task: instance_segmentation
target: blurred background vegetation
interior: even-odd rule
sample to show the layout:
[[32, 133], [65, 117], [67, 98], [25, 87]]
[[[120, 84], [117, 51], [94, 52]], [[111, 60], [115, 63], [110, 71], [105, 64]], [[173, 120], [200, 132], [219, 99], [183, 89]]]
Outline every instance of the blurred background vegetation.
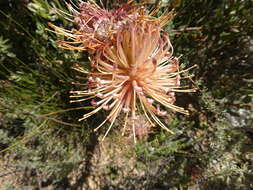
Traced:
[[[116, 126], [121, 126], [121, 119], [119, 119], [114, 130], [103, 143], [99, 143], [99, 136], [105, 132], [101, 130], [96, 133], [92, 131], [98, 120], [102, 120], [105, 114], [101, 113], [83, 122], [76, 122], [86, 111], [88, 104], [69, 104], [69, 91], [74, 88], [71, 82], [82, 80], [75, 77], [77, 73], [69, 68], [76, 63], [88, 66], [87, 55], [83, 52], [68, 51], [57, 48], [56, 40], [63, 38], [47, 31], [49, 21], [66, 28], [75, 27], [54, 12], [54, 8], [67, 10], [63, 0], [8, 0], [0, 2], [0, 151], [5, 150], [0, 153], [0, 189], [148, 189], [181, 189], [201, 190], [211, 189], [246, 190], [253, 189], [253, 76], [253, 1], [246, 0], [160, 0], [161, 11], [175, 9], [176, 16], [165, 29], [170, 35], [177, 56], [181, 56], [181, 64], [182, 68], [197, 64], [198, 68], [191, 72], [195, 74], [193, 85], [199, 89], [197, 93], [178, 94], [176, 104], [187, 108], [191, 113], [189, 117], [179, 114], [173, 114], [165, 121], [170, 128], [175, 131], [176, 135], [169, 134], [159, 129], [147, 137], [141, 139], [135, 144], [130, 140], [120, 136]], [[103, 1], [108, 8], [122, 1]], [[149, 1], [147, 8], [151, 9], [154, 4], [160, 1]]]

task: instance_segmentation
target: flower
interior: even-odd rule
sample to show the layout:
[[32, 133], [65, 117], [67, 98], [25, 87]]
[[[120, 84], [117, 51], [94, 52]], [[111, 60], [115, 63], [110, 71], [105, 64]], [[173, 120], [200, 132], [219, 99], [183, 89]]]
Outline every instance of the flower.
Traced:
[[162, 28], [173, 15], [173, 13], [163, 15], [157, 18], [153, 17], [159, 10], [157, 6], [150, 12], [146, 11], [144, 7], [144, 3], [135, 4], [131, 1], [112, 10], [103, 9], [91, 1], [85, 2], [81, 2], [78, 6], [74, 6], [67, 4], [71, 14], [58, 10], [57, 11], [65, 16], [69, 21], [76, 24], [77, 29], [67, 30], [57, 26], [50, 24], [55, 30], [54, 32], [65, 36], [68, 40], [59, 41], [60, 47], [73, 50], [87, 50], [91, 64], [91, 70], [87, 71], [82, 66], [77, 65], [72, 68], [87, 76], [87, 83], [80, 86], [86, 86], [85, 89], [71, 91], [71, 102], [80, 102], [89, 100], [91, 105], [95, 108], [91, 112], [84, 114], [80, 121], [89, 117], [103, 109], [109, 112], [106, 118], [95, 130], [99, 130], [108, 120], [110, 124], [103, 138], [104, 139], [111, 129], [117, 118], [121, 113], [125, 114], [123, 131], [131, 125], [132, 133], [135, 142], [137, 136], [141, 136], [149, 133], [151, 127], [140, 127], [137, 121], [140, 116], [145, 115], [150, 126], [155, 126], [157, 124], [166, 131], [174, 133], [164, 125], [159, 117], [167, 117], [167, 109], [188, 115], [188, 111], [175, 105], [175, 92], [192, 92], [196, 89], [191, 89], [181, 86], [180, 81], [191, 76], [182, 77], [180, 75], [193, 67], [180, 71], [178, 58], [173, 56], [173, 47], [169, 39], [168, 34], [162, 31]]
[[159, 118], [167, 115], [166, 107], [173, 111], [188, 114], [188, 111], [178, 106], [174, 105], [175, 99], [175, 92], [191, 92], [195, 89], [185, 89], [180, 86], [180, 74], [186, 71], [179, 71], [179, 62], [177, 58], [173, 56], [173, 49], [167, 33], [162, 32], [160, 25], [157, 22], [147, 21], [140, 22], [130, 22], [117, 33], [115, 41], [98, 50], [95, 55], [91, 55], [90, 59], [92, 67], [92, 71], [86, 71], [80, 66], [75, 66], [74, 69], [80, 72], [87, 74], [87, 89], [79, 91], [71, 91], [71, 98], [79, 98], [70, 102], [77, 102], [90, 100], [94, 110], [84, 115], [80, 120], [85, 119], [103, 109], [110, 111], [107, 117], [95, 130], [96, 131], [108, 121], [111, 123], [106, 132], [103, 139], [107, 136], [119, 114], [124, 113], [126, 123], [130, 118], [132, 121], [132, 128], [135, 142], [135, 122], [138, 118], [137, 115], [144, 114], [151, 125], [155, 127], [155, 123], [167, 131], [174, 133], [164, 125]]
[[166, 15], [163, 15], [158, 18], [152, 16], [157, 12], [158, 8], [148, 14], [143, 7], [144, 3], [138, 4], [134, 4], [131, 0], [126, 4], [124, 4], [117, 8], [110, 11], [101, 8], [96, 4], [92, 1], [82, 2], [77, 6], [73, 6], [67, 3], [70, 13], [66, 13], [58, 9], [55, 10], [59, 13], [63, 15], [68, 20], [74, 23], [79, 29], [75, 29], [69, 30], [56, 26], [49, 22], [49, 26], [53, 28], [55, 33], [65, 36], [69, 40], [59, 40], [58, 42], [61, 48], [75, 50], [87, 50], [91, 53], [94, 53], [99, 48], [111, 43], [115, 40], [117, 32], [123, 28], [131, 22], [140, 22], [138, 23], [149, 21], [155, 22], [162, 26], [173, 16], [173, 12]]

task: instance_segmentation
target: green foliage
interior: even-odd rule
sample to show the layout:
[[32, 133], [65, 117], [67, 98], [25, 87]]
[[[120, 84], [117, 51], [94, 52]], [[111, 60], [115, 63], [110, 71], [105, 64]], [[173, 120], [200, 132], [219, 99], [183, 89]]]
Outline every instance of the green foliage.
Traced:
[[15, 54], [14, 54], [10, 51], [11, 47], [10, 43], [9, 45], [9, 40], [7, 39], [3, 40], [5, 39], [1, 36], [0, 37], [0, 53], [1, 53], [0, 55], [1, 59], [0, 57], [0, 62], [3, 62], [5, 58], [14, 58], [15, 56]]
[[[33, 171], [39, 176], [43, 174], [43, 178], [40, 183], [51, 183], [64, 179], [73, 169], [77, 167], [79, 162], [85, 158], [85, 149], [76, 150], [77, 145], [76, 141], [83, 143], [89, 139], [89, 133], [85, 132], [87, 128], [80, 128], [81, 124], [76, 122], [80, 115], [62, 111], [72, 106], [68, 102], [68, 95], [70, 88], [72, 88], [73, 73], [70, 69], [74, 62], [81, 58], [81, 55], [76, 52], [65, 52], [57, 48], [56, 37], [47, 31], [47, 22], [56, 20], [61, 21], [55, 13], [47, 13], [53, 7], [60, 6], [59, 1], [49, 4], [45, 1], [35, 1], [27, 6], [34, 12], [29, 12], [27, 7], [19, 4], [15, 5], [17, 9], [11, 11], [1, 10], [1, 16], [3, 19], [1, 26], [0, 51], [1, 59], [0, 71], [1, 87], [0, 91], [1, 95], [0, 100], [1, 117], [0, 126], [1, 150], [9, 149], [8, 151], [1, 154], [11, 158], [12, 162], [22, 167], [24, 172], [28, 172], [24, 177], [22, 186], [16, 188], [22, 188], [28, 185], [37, 185], [37, 179], [31, 179], [29, 173]], [[60, 110], [62, 110], [60, 114], [48, 114]]]

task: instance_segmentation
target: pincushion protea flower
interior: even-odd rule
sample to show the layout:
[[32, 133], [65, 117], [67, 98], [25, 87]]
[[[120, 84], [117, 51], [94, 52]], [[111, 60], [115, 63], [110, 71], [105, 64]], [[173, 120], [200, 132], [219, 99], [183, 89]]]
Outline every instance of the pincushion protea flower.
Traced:
[[113, 41], [117, 32], [126, 26], [130, 22], [134, 22], [139, 21], [140, 23], [146, 21], [151, 20], [156, 22], [161, 26], [165, 25], [166, 22], [172, 18], [173, 14], [172, 12], [167, 14], [168, 15], [163, 15], [157, 18], [151, 16], [157, 13], [158, 7], [148, 14], [147, 14], [143, 7], [144, 3], [134, 4], [133, 1], [128, 1], [128, 3], [120, 6], [119, 8], [109, 11], [101, 8], [96, 4], [92, 1], [84, 2], [80, 1], [80, 3], [77, 7], [67, 3], [70, 13], [64, 12], [58, 9], [55, 10], [67, 19], [77, 25], [78, 29], [68, 30], [54, 25], [50, 23], [48, 24], [56, 31], [52, 31], [61, 35], [67, 37], [67, 41], [63, 40], [59, 40], [60, 47], [62, 48], [74, 50], [87, 50], [91, 53], [93, 53], [98, 49], [103, 46]]
[[116, 119], [120, 113], [125, 113], [125, 123], [130, 119], [132, 120], [132, 128], [135, 141], [135, 123], [138, 113], [143, 113], [151, 125], [155, 126], [155, 122], [166, 131], [174, 133], [169, 129], [160, 121], [159, 117], [165, 117], [168, 113], [162, 108], [168, 108], [173, 111], [188, 114], [188, 112], [182, 108], [174, 105], [175, 99], [175, 92], [191, 92], [195, 89], [185, 89], [180, 86], [180, 74], [186, 71], [179, 71], [179, 63], [177, 58], [172, 56], [173, 49], [168, 36], [165, 32], [161, 32], [161, 27], [155, 22], [152, 23], [148, 22], [130, 22], [117, 33], [115, 41], [111, 44], [107, 44], [104, 48], [99, 50], [96, 54], [91, 56], [92, 71], [85, 71], [81, 66], [75, 66], [74, 69], [88, 75], [87, 89], [80, 91], [72, 91], [72, 98], [82, 98], [70, 101], [73, 102], [78, 102], [92, 99], [90, 103], [94, 106], [94, 110], [84, 115], [80, 120], [85, 119], [103, 109], [110, 111], [107, 117], [95, 130], [96, 131], [108, 121], [111, 123], [106, 132], [103, 139], [111, 129]]
[[110, 124], [103, 138], [104, 139], [111, 129], [116, 119], [121, 113], [125, 114], [125, 123], [123, 129], [123, 135], [127, 128], [128, 132], [130, 124], [134, 139], [141, 134], [147, 134], [150, 128], [145, 132], [139, 130], [136, 121], [141, 114], [145, 115], [150, 126], [158, 125], [167, 131], [174, 133], [161, 122], [160, 117], [167, 117], [167, 108], [173, 111], [188, 114], [188, 112], [182, 108], [174, 105], [175, 99], [175, 92], [192, 92], [196, 90], [187, 88], [180, 86], [181, 74], [191, 68], [179, 72], [179, 63], [177, 58], [173, 56], [173, 49], [168, 36], [161, 28], [172, 17], [172, 13], [155, 18], [152, 16], [157, 13], [158, 8], [149, 13], [143, 8], [144, 3], [135, 4], [130, 1], [116, 9], [109, 11], [101, 8], [91, 1], [86, 2], [81, 2], [78, 7], [68, 5], [71, 14], [58, 10], [59, 13], [64, 14], [67, 19], [77, 25], [79, 29], [68, 30], [49, 24], [56, 30], [53, 32], [63, 35], [69, 39], [66, 41], [59, 41], [60, 47], [73, 50], [88, 50], [89, 56], [91, 63], [92, 71], [87, 71], [77, 64], [73, 68], [87, 76], [87, 81], [86, 88], [79, 91], [71, 91], [71, 102], [80, 102], [89, 100], [94, 108], [94, 110], [84, 115], [80, 121], [89, 117], [103, 109], [109, 112], [107, 118], [94, 130], [96, 131], [108, 121]]

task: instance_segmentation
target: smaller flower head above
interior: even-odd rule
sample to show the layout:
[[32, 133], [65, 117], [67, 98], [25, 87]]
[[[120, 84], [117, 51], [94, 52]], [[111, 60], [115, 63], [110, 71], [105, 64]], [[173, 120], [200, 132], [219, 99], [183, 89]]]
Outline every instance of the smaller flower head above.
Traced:
[[[107, 120], [111, 123], [104, 137], [107, 135], [116, 119], [120, 113], [125, 113], [125, 121], [132, 120], [132, 126], [133, 134], [135, 134], [135, 121], [138, 115], [143, 113], [151, 125], [155, 127], [155, 123], [171, 133], [174, 133], [169, 129], [160, 121], [159, 117], [167, 116], [166, 107], [173, 111], [188, 114], [188, 112], [182, 108], [174, 105], [175, 99], [175, 92], [191, 92], [195, 90], [191, 89], [183, 89], [180, 85], [180, 73], [185, 71], [179, 71], [179, 63], [177, 58], [172, 56], [173, 48], [167, 34], [161, 31], [161, 27], [155, 22], [145, 21], [141, 23], [137, 22], [130, 22], [117, 33], [116, 39], [113, 44], [109, 44], [99, 50], [96, 54], [91, 57], [92, 69], [90, 72], [85, 71], [80, 67], [76, 66], [75, 69], [88, 75], [87, 89], [82, 91], [72, 91], [72, 98], [83, 98], [71, 101], [73, 102], [91, 99], [91, 103], [94, 108], [94, 110], [84, 115], [80, 120], [85, 119], [103, 109], [108, 110], [109, 114], [102, 124], [98, 126], [95, 130], [99, 129]], [[136, 106], [140, 103], [140, 107]]]
[[71, 14], [62, 11], [57, 9], [59, 13], [64, 15], [66, 19], [76, 24], [79, 29], [67, 30], [56, 26], [50, 23], [49, 24], [55, 31], [53, 32], [63, 35], [68, 38], [68, 41], [63, 40], [59, 41], [60, 46], [61, 48], [77, 50], [89, 50], [90, 53], [94, 53], [97, 49], [110, 43], [115, 40], [115, 34], [129, 23], [139, 21], [139, 22], [151, 20], [156, 22], [161, 26], [165, 24], [172, 16], [172, 14], [167, 14], [166, 16], [162, 16], [158, 18], [152, 16], [156, 11], [151, 12], [150, 14], [146, 13], [143, 7], [144, 3], [140, 4], [135, 4], [129, 1], [128, 3], [110, 11], [101, 8], [96, 4], [92, 0], [87, 2], [81, 2], [78, 6], [74, 6], [67, 4]]

